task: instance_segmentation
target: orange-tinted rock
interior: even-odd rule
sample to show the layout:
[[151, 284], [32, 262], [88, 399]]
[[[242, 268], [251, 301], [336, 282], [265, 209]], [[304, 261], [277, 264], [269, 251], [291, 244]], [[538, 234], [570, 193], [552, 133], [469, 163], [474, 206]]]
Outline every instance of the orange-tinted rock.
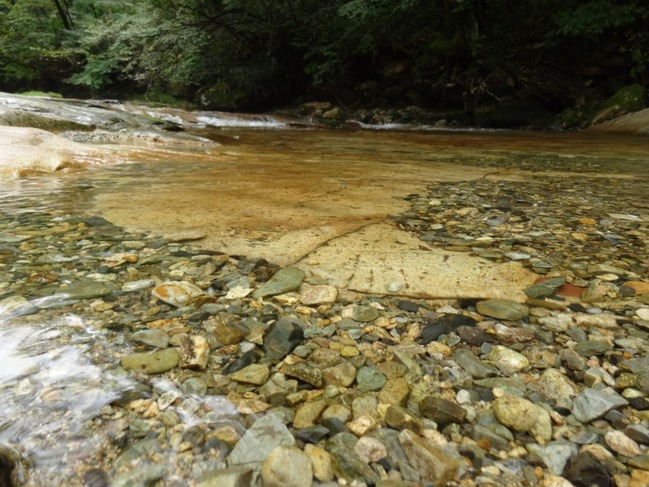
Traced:
[[567, 297], [571, 297], [580, 298], [584, 290], [584, 288], [576, 286], [570, 283], [566, 283], [561, 286], [557, 289], [556, 294]]
[[649, 294], [649, 282], [641, 281], [628, 281], [621, 285], [623, 287], [633, 289], [636, 295], [640, 295]]
[[166, 282], [155, 287], [152, 292], [153, 296], [162, 301], [175, 307], [179, 307], [191, 304], [195, 302], [197, 298], [205, 294], [204, 291], [193, 284], [186, 281], [179, 281], [177, 282]]
[[581, 218], [577, 221], [583, 225], [595, 225], [597, 224], [596, 220], [595, 220], [591, 218]]

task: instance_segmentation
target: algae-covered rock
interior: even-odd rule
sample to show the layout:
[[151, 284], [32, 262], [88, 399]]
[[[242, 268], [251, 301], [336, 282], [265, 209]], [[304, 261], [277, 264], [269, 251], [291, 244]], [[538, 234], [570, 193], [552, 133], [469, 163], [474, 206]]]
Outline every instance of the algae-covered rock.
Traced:
[[292, 267], [287, 267], [279, 270], [270, 280], [265, 283], [253, 293], [253, 297], [257, 299], [284, 293], [297, 289], [305, 278], [305, 273], [300, 269]]
[[16, 110], [6, 110], [0, 113], [0, 125], [15, 127], [29, 127], [44, 130], [55, 133], [69, 131], [93, 131], [96, 127], [93, 125], [82, 124], [74, 121], [45, 116], [34, 113]]
[[646, 107], [646, 91], [644, 87], [638, 84], [634, 84], [620, 89], [612, 96], [602, 103], [599, 109], [590, 121], [590, 125], [596, 125], [606, 121], [614, 119], [631, 112], [639, 111]]

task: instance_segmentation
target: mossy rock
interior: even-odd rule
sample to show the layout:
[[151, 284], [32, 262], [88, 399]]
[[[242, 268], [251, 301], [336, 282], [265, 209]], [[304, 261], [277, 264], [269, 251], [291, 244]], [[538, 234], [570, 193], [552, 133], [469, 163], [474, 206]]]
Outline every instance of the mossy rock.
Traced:
[[93, 131], [96, 127], [93, 125], [85, 125], [73, 121], [56, 119], [47, 117], [33, 113], [25, 112], [14, 110], [8, 110], [0, 113], [0, 125], [16, 127], [27, 127], [40, 129], [55, 133], [69, 131]]
[[587, 127], [597, 110], [597, 106], [592, 105], [588, 105], [583, 107], [567, 109], [560, 114], [558, 116], [555, 124], [557, 129], [563, 130], [564, 129], [579, 129]]
[[631, 112], [635, 112], [644, 109], [647, 104], [647, 96], [645, 88], [637, 83], [620, 89], [616, 93], [601, 104], [595, 114], [590, 119], [590, 125], [596, 125], [603, 122], [614, 119]]
[[602, 109], [618, 105], [623, 110], [628, 112], [641, 110], [646, 107], [646, 91], [644, 87], [638, 84], [634, 84], [620, 89], [612, 96], [602, 104]]

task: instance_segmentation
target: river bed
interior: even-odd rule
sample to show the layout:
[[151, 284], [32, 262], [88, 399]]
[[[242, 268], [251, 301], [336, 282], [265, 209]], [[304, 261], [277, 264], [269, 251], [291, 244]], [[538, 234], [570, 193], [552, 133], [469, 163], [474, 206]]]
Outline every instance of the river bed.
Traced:
[[[581, 342], [594, 343], [588, 368], [626, 401], [646, 395], [646, 386], [617, 384], [613, 376], [620, 359], [646, 358], [647, 301], [645, 291], [630, 292], [623, 283], [647, 283], [647, 253], [649, 145], [645, 138], [594, 134], [415, 131], [333, 131], [231, 126], [188, 129], [205, 141], [182, 151], [142, 147], [80, 172], [0, 181], [0, 351], [4, 359], [0, 379], [0, 444], [18, 485], [240, 485], [276, 478], [259, 468], [276, 448], [295, 448], [286, 454], [298, 463], [308, 455], [315, 484], [327, 485], [339, 478], [371, 484], [381, 479], [418, 485], [427, 480], [489, 486], [503, 475], [516, 485], [535, 485], [561, 473], [543, 448], [566, 438], [571, 441], [612, 428], [577, 411], [580, 421], [564, 429], [560, 417], [590, 385], [557, 355]], [[515, 395], [533, 399], [541, 373], [558, 367], [579, 386], [547, 403], [553, 411], [551, 433], [537, 431], [521, 441], [518, 426], [507, 424], [514, 440], [483, 417], [503, 391], [523, 387]], [[476, 305], [496, 296], [527, 300], [524, 292], [539, 276], [566, 277], [572, 286], [599, 296], [592, 301], [570, 301], [575, 296], [549, 294], [550, 304], [527, 303], [525, 317], [494, 317]], [[181, 363], [153, 375], [124, 367], [124, 356], [180, 349]], [[262, 297], [252, 295], [281, 268], [298, 269], [307, 275], [301, 287]], [[200, 290], [186, 303], [165, 302], [151, 291], [163, 282], [191, 282]], [[423, 398], [435, 396], [462, 406], [467, 418], [422, 417]], [[406, 453], [374, 458], [370, 451], [349, 442], [351, 437], [380, 449], [395, 443]], [[500, 347], [528, 357], [528, 366], [512, 369], [494, 352]], [[444, 468], [441, 473], [416, 456], [424, 437]], [[298, 340], [281, 354], [271, 347], [278, 321], [290, 331], [279, 342]], [[508, 270], [470, 287], [474, 270], [500, 267]], [[471, 350], [486, 370], [471, 373], [457, 350]], [[444, 275], [437, 266], [419, 276], [437, 251], [442, 261], [458, 262]], [[465, 329], [471, 322], [487, 334], [474, 343]], [[627, 424], [646, 424], [640, 409], [626, 414]], [[479, 423], [497, 432], [488, 441], [474, 431]], [[616, 474], [640, 477], [634, 466], [617, 467]], [[442, 317], [466, 316], [461, 325], [448, 326]], [[433, 323], [444, 328], [432, 338], [423, 331]], [[350, 451], [361, 459], [360, 464], [341, 464]], [[566, 319], [585, 334], [567, 333]], [[636, 453], [623, 458], [636, 458], [647, 451], [642, 440]], [[314, 287], [329, 296], [310, 299]], [[524, 452], [531, 438], [541, 446]], [[479, 345], [489, 333], [497, 342]], [[200, 351], [207, 362], [191, 362]], [[486, 384], [495, 373], [504, 381]], [[612, 346], [598, 352], [597, 342]]]

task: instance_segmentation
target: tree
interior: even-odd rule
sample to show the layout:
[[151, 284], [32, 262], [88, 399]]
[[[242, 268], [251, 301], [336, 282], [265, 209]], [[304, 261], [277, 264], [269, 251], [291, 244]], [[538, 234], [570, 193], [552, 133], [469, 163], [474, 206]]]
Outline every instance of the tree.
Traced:
[[70, 12], [68, 3], [64, 0], [63, 1], [59, 0], [52, 0], [55, 6], [58, 13], [60, 19], [63, 25], [66, 30], [73, 30], [73, 24]]
[[74, 53], [61, 51], [62, 34], [60, 21], [54, 4], [47, 0], [16, 0], [2, 4], [4, 8], [0, 13], [0, 67], [3, 85], [10, 89], [25, 84], [41, 87], [64, 76], [72, 70], [76, 61]]
[[95, 95], [132, 92], [161, 93], [195, 100], [210, 108], [263, 109], [301, 97], [328, 98], [342, 103], [370, 105], [402, 105], [415, 103], [426, 107], [463, 105], [469, 114], [484, 105], [529, 99], [559, 112], [587, 92], [588, 96], [602, 96], [620, 83], [647, 82], [649, 71], [649, 6], [642, 0], [357, 0], [0, 0], [0, 89], [50, 88], [81, 89]]

